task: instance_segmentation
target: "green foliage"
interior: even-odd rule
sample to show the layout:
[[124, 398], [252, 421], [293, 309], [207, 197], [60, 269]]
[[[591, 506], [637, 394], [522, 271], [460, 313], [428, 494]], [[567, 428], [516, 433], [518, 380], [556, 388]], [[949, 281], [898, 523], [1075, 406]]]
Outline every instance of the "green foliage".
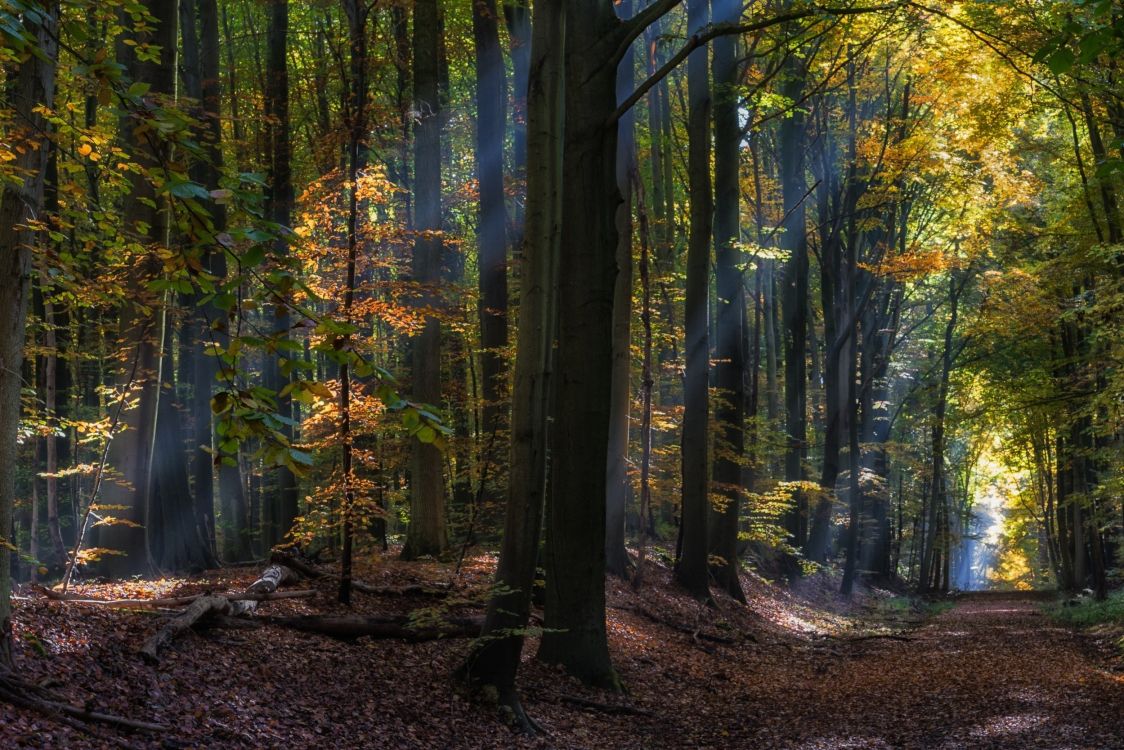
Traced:
[[1050, 604], [1046, 608], [1047, 613], [1054, 619], [1063, 624], [1080, 627], [1089, 627], [1104, 624], [1124, 624], [1124, 591], [1117, 591], [1109, 596], [1103, 601], [1097, 601], [1093, 597], [1083, 596]]

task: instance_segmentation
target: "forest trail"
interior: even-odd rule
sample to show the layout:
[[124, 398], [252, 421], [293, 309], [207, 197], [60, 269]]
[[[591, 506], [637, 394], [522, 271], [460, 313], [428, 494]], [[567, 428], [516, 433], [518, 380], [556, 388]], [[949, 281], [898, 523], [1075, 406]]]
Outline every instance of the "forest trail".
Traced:
[[[808, 666], [821, 673], [792, 688], [788, 701], [779, 701], [775, 693], [749, 687], [741, 691], [735, 714], [745, 718], [744, 726], [760, 728], [744, 736], [758, 747], [782, 747], [809, 750], [848, 748], [1040, 748], [1045, 749], [1124, 748], [1124, 676], [1101, 670], [1082, 635], [1053, 623], [1041, 610], [1040, 596], [970, 596], [911, 633], [909, 642], [886, 639], [855, 641], [823, 651]], [[731, 744], [750, 746], [737, 740]]]

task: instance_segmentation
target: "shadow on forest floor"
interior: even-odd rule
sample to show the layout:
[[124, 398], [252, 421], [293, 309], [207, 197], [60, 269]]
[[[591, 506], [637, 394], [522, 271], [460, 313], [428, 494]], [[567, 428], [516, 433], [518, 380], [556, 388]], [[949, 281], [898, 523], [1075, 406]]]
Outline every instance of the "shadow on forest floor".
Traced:
[[[1042, 611], [1039, 594], [963, 595], [950, 607], [927, 607], [888, 591], [865, 589], [846, 603], [835, 595], [837, 580], [825, 572], [802, 581], [795, 591], [777, 587], [748, 572], [743, 579], [748, 607], [721, 596], [713, 609], [700, 605], [670, 585], [668, 569], [653, 565], [640, 592], [613, 579], [608, 586], [608, 626], [615, 665], [630, 692], [625, 697], [588, 689], [533, 658], [537, 642], [529, 639], [519, 680], [526, 708], [550, 734], [532, 739], [513, 735], [486, 706], [471, 704], [455, 691], [449, 677], [469, 642], [452, 638], [415, 644], [369, 639], [347, 642], [275, 628], [199, 631], [172, 643], [159, 667], [145, 666], [136, 651], [164, 618], [160, 614], [62, 603], [31, 593], [16, 600], [16, 631], [22, 671], [31, 680], [50, 681], [75, 704], [168, 725], [161, 736], [100, 730], [145, 748], [433, 748], [824, 748], [1124, 748], [1124, 676], [1104, 669], [1084, 636], [1051, 620]], [[495, 558], [483, 555], [467, 560], [457, 591], [442, 603], [408, 595], [357, 595], [353, 613], [398, 613], [426, 608], [461, 614], [478, 613], [490, 583]], [[79, 585], [85, 596], [146, 598], [245, 587], [259, 571], [249, 568], [214, 571], [191, 579]], [[105, 742], [9, 705], [0, 705], [0, 742], [4, 747], [81, 748], [105, 746]], [[437, 562], [402, 564], [388, 556], [365, 562], [358, 573], [365, 581], [387, 587], [449, 581], [453, 567]], [[269, 614], [343, 613], [328, 582], [315, 581], [318, 597], [263, 603]]]

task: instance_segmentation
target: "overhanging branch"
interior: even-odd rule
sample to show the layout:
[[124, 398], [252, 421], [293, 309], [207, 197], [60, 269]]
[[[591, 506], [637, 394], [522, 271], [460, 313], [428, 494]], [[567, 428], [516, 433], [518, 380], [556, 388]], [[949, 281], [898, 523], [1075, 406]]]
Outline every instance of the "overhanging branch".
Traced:
[[[817, 6], [803, 10], [783, 14], [751, 23], [728, 23], [712, 24], [692, 35], [685, 44], [665, 64], [638, 86], [618, 107], [605, 123], [607, 127], [612, 126], [654, 86], [664, 78], [694, 51], [716, 38], [729, 35], [751, 33], [787, 23], [819, 15], [827, 16], [854, 15], [897, 10], [907, 3], [895, 2], [889, 4], [874, 6], [861, 6], [842, 8], [828, 8]], [[643, 30], [642, 26], [638, 31], [629, 24], [623, 46], [624, 50]], [[679, 0], [663, 0], [650, 8], [658, 8], [670, 4], [663, 12], [667, 13]], [[644, 12], [632, 18], [633, 22], [640, 21]], [[654, 16], [653, 20], [659, 17], [662, 13]]]

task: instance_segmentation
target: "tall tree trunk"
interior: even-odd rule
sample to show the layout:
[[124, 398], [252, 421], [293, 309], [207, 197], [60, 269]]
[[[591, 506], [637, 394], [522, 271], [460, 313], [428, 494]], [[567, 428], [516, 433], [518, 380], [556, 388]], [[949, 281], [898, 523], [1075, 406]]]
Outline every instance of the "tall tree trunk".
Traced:
[[[736, 37], [728, 36], [713, 41], [715, 185], [714, 241], [716, 257], [717, 325], [715, 384], [718, 393], [716, 411], [718, 427], [713, 472], [716, 489], [725, 499], [725, 507], [711, 511], [708, 546], [710, 559], [721, 561], [711, 565], [711, 572], [717, 584], [741, 602], [745, 600], [738, 574], [737, 543], [744, 449], [745, 391], [745, 361], [744, 338], [745, 299], [742, 272], [743, 257], [737, 245], [740, 238], [739, 163], [741, 132], [738, 116], [739, 100], [736, 89], [738, 68]], [[714, 23], [736, 23], [741, 13], [741, 0], [714, 0]]]
[[[636, 163], [635, 114], [630, 110], [618, 122], [618, 137], [616, 164], [618, 188], [624, 199], [617, 209], [616, 224], [618, 233], [617, 262], [618, 273], [615, 284], [613, 308], [613, 362], [607, 476], [606, 521], [606, 570], [611, 574], [626, 578], [629, 572], [630, 562], [625, 545], [625, 529], [626, 511], [631, 491], [628, 466], [630, 407], [633, 224], [630, 180]], [[620, 102], [632, 93], [635, 85], [635, 54], [630, 46], [617, 68], [617, 97]], [[632, 0], [620, 0], [616, 10], [623, 19], [632, 16]]]
[[515, 693], [515, 679], [529, 616], [544, 505], [546, 496], [554, 344], [557, 319], [557, 288], [562, 214], [563, 54], [565, 19], [562, 0], [537, 0], [534, 7], [534, 24], [530, 55], [532, 63], [527, 104], [527, 139], [528, 161], [526, 219], [520, 269], [520, 297], [512, 413], [512, 438], [510, 448], [510, 470], [504, 530], [495, 585], [487, 610], [481, 638], [476, 642], [458, 674], [468, 683], [495, 686], [502, 701], [528, 729]]
[[942, 363], [933, 415], [930, 472], [930, 514], [925, 547], [929, 554], [922, 554], [920, 579], [922, 591], [931, 589], [934, 570], [939, 557], [938, 546], [943, 541], [938, 535], [942, 521], [940, 514], [946, 498], [944, 476], [945, 446], [945, 426], [950, 376], [953, 365], [953, 353], [954, 336], [959, 314], [959, 302], [963, 282], [952, 273], [949, 283], [949, 294], [950, 314], [944, 333]]
[[[786, 445], [784, 464], [784, 479], [789, 482], [805, 479], [803, 463], [807, 448], [806, 401], [806, 353], [809, 261], [807, 255], [805, 159], [805, 123], [802, 110], [798, 108], [781, 122], [779, 135], [781, 184], [784, 215], [781, 243], [789, 258], [784, 270], [781, 308], [784, 330], [784, 394]], [[799, 100], [803, 93], [805, 72], [800, 62], [794, 58], [788, 65], [788, 77], [783, 87], [783, 94], [793, 101]], [[807, 499], [803, 493], [797, 493], [794, 510], [786, 523], [796, 546], [806, 542], [798, 536], [805, 523], [800, 518], [807, 515]]]
[[[44, 357], [43, 384], [45, 420], [50, 432], [45, 439], [46, 505], [46, 519], [51, 552], [50, 566], [65, 566], [67, 559], [66, 547], [62, 537], [59, 513], [59, 489], [58, 484], [59, 458], [59, 440], [56, 435], [60, 428], [59, 423], [60, 412], [58, 395], [60, 376], [58, 365], [59, 342], [55, 305], [48, 297], [49, 289], [43, 287], [43, 300], [44, 347], [46, 351]], [[55, 158], [55, 150], [51, 149], [51, 159]], [[40, 273], [41, 280], [45, 279], [48, 274]]]
[[605, 623], [605, 523], [606, 477], [612, 373], [612, 327], [618, 241], [615, 218], [621, 199], [616, 177], [617, 128], [609, 124], [616, 108], [616, 67], [629, 42], [643, 31], [636, 20], [620, 22], [611, 4], [602, 0], [573, 0], [567, 8], [563, 194], [559, 304], [558, 374], [546, 550], [546, 627], [538, 658], [561, 665], [585, 683], [620, 687], [609, 656]]
[[505, 191], [503, 169], [503, 149], [505, 137], [505, 103], [506, 85], [503, 56], [500, 48], [495, 0], [473, 0], [472, 19], [476, 55], [475, 64], [477, 116], [476, 125], [476, 165], [479, 188], [478, 224], [479, 306], [481, 345], [482, 443], [481, 456], [486, 465], [485, 497], [490, 500], [496, 487], [502, 486], [502, 448], [506, 430], [507, 402], [507, 369], [505, 355], [508, 335], [507, 312], [508, 299]]
[[[366, 131], [367, 63], [367, 22], [370, 6], [358, 0], [344, 0], [344, 9], [348, 19], [348, 33], [350, 52], [349, 88], [347, 113], [348, 125], [347, 164], [348, 191], [346, 280], [343, 308], [345, 325], [354, 326], [352, 310], [354, 302], [360, 209], [358, 180]], [[342, 530], [341, 574], [338, 594], [339, 602], [350, 604], [354, 521], [353, 460], [353, 439], [351, 426], [352, 370], [349, 360], [345, 359], [340, 366], [340, 410], [341, 470], [343, 494], [341, 505]], [[345, 334], [342, 351], [348, 352], [350, 348], [350, 334]]]
[[[289, 0], [271, 0], [267, 37], [266, 87], [265, 98], [269, 173], [267, 199], [267, 216], [282, 227], [290, 227], [293, 202], [289, 107], [288, 46]], [[264, 544], [267, 549], [281, 542], [289, 532], [298, 513], [298, 487], [296, 477], [287, 466], [281, 465], [275, 471], [274, 481], [266, 484], [267, 490], [262, 506]], [[272, 335], [280, 341], [288, 340], [291, 327], [290, 312], [281, 290], [282, 297], [273, 307]], [[266, 386], [280, 395], [289, 378], [282, 373], [280, 356], [267, 356], [264, 370]], [[288, 238], [282, 234], [272, 243], [276, 263], [284, 263], [289, 253]], [[291, 397], [277, 395], [277, 411], [283, 422], [293, 418]], [[244, 554], [247, 540], [239, 538], [226, 545], [225, 555]], [[283, 431], [290, 440], [293, 436], [293, 431], [286, 421]], [[230, 532], [237, 534], [239, 529], [235, 526]]]
[[[218, 188], [224, 165], [222, 131], [222, 87], [217, 0], [197, 0], [200, 24], [200, 53], [202, 101], [207, 133], [205, 140], [206, 164], [204, 185], [211, 189]], [[213, 443], [214, 420], [197, 418], [193, 464], [196, 492], [196, 522], [200, 524], [206, 545], [213, 556], [216, 544], [214, 519], [213, 468], [205, 468], [206, 463], [214, 466], [213, 456], [201, 449]], [[229, 331], [224, 322], [199, 340], [202, 349], [196, 351], [196, 364], [193, 406], [196, 415], [210, 413], [209, 402], [220, 365], [217, 357], [206, 356], [202, 353], [209, 345], [223, 350], [229, 345]], [[247, 504], [237, 456], [222, 459], [218, 465], [218, 489], [220, 506], [242, 510]], [[225, 252], [217, 251], [209, 253], [207, 267], [219, 280], [227, 277], [227, 261]], [[216, 233], [226, 229], [227, 219], [224, 205], [216, 204], [212, 209], [212, 220]]]
[[[414, 6], [413, 36], [415, 123], [415, 151], [414, 198], [416, 238], [412, 268], [414, 281], [421, 286], [419, 306], [433, 306], [438, 300], [436, 285], [441, 281], [442, 240], [433, 234], [441, 230], [441, 107], [439, 95], [439, 17], [437, 0], [418, 0]], [[441, 453], [435, 446], [418, 442], [413, 447], [410, 483], [410, 520], [402, 557], [407, 560], [443, 552], [447, 543], [445, 523], [443, 464]], [[437, 317], [427, 314], [422, 332], [414, 339], [412, 357], [412, 385], [414, 400], [436, 406], [441, 401], [441, 324]]]
[[[710, 117], [711, 101], [708, 77], [707, 51], [705, 47], [691, 53], [687, 61], [688, 79], [688, 175], [690, 206], [690, 231], [687, 254], [686, 293], [686, 366], [681, 454], [682, 463], [681, 546], [675, 569], [675, 580], [697, 598], [708, 599], [707, 536], [707, 518], [709, 506], [708, 440], [709, 380], [709, 285], [712, 209], [710, 173]], [[688, 25], [691, 33], [697, 33], [709, 24], [709, 0], [690, 0], [688, 7]]]
[[19, 116], [18, 123], [4, 135], [8, 141], [23, 145], [11, 166], [26, 177], [22, 183], [5, 181], [0, 192], [0, 541], [3, 548], [0, 552], [0, 667], [12, 667], [12, 630], [10, 600], [11, 573], [9, 548], [14, 503], [21, 382], [26, 315], [31, 291], [31, 248], [37, 238], [28, 223], [38, 215], [43, 196], [44, 180], [48, 159], [47, 124], [38, 107], [52, 108], [54, 101], [58, 5], [54, 2], [42, 3], [42, 24], [25, 17], [26, 30], [42, 54], [42, 58], [30, 54], [6, 75], [9, 88], [8, 100]]

